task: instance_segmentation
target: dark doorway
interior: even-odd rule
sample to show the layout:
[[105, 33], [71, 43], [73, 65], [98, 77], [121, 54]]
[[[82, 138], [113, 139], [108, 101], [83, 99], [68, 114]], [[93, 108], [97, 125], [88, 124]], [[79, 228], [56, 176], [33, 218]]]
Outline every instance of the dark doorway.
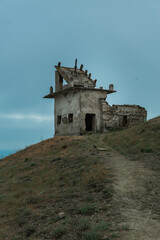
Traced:
[[123, 116], [122, 124], [122, 128], [123, 127], [127, 126], [128, 122], [127, 116]]
[[95, 114], [86, 114], [85, 121], [86, 127], [86, 131], [94, 131], [95, 129]]

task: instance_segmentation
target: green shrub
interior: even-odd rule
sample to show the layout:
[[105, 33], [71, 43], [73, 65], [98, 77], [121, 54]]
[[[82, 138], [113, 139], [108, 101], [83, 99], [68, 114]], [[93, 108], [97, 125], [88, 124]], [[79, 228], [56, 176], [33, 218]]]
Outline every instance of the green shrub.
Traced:
[[92, 231], [87, 231], [89, 232], [85, 232], [84, 235], [84, 240], [98, 240], [100, 236], [98, 232]]
[[113, 190], [110, 188], [106, 188], [101, 192], [103, 192], [103, 196], [106, 198], [111, 198], [113, 194]]
[[17, 218], [16, 221], [20, 227], [21, 226], [22, 226], [26, 224], [26, 222], [27, 222], [25, 217], [21, 216]]
[[35, 231], [35, 227], [33, 225], [29, 225], [25, 227], [24, 232], [26, 237], [28, 237], [34, 233]]
[[20, 235], [16, 235], [14, 236], [13, 236], [12, 240], [21, 240], [22, 238], [22, 236]]
[[79, 221], [78, 224], [78, 229], [81, 231], [87, 230], [90, 226], [88, 219], [83, 219]]
[[100, 221], [102, 222], [97, 223], [94, 229], [96, 230], [94, 231], [104, 231], [108, 229], [108, 227], [112, 224], [104, 221]]
[[141, 152], [148, 153], [152, 153], [153, 151], [154, 150], [150, 147], [148, 146], [143, 148], [142, 147]]
[[115, 232], [116, 233], [113, 233], [111, 237], [114, 238], [119, 238], [121, 236], [119, 234]]
[[129, 225], [125, 224], [127, 225], [122, 225], [122, 230], [129, 230], [130, 229]]
[[32, 162], [30, 166], [32, 167], [38, 165], [34, 162]]
[[55, 229], [53, 232], [53, 237], [58, 238], [60, 238], [64, 233], [65, 235], [66, 230], [66, 226], [64, 225], [60, 225], [56, 228]]
[[25, 202], [27, 204], [37, 204], [38, 202], [38, 198], [33, 196], [27, 196]]
[[22, 216], [28, 216], [30, 214], [30, 210], [27, 208], [23, 210], [25, 211], [22, 212]]
[[30, 161], [29, 160], [29, 158], [25, 158], [24, 162]]
[[93, 205], [87, 204], [86, 205], [80, 208], [80, 213], [83, 215], [88, 215], [92, 214], [95, 208]]

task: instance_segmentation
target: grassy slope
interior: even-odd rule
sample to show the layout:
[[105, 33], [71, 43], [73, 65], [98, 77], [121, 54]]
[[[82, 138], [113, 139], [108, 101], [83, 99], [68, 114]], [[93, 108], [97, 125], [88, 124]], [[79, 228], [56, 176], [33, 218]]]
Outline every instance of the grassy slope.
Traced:
[[[82, 137], [56, 137], [31, 146], [22, 151], [3, 159], [0, 163], [0, 239], [11, 240], [35, 239], [39, 240], [46, 239], [76, 239], [95, 240], [105, 233], [111, 239], [117, 236], [114, 232], [113, 228], [117, 231], [114, 226], [109, 226], [112, 221], [113, 210], [111, 206], [112, 188], [112, 173], [106, 170], [103, 161], [107, 162], [107, 155], [110, 150], [107, 146], [109, 145], [122, 153], [129, 154], [151, 154], [155, 160], [155, 155], [160, 156], [160, 116], [145, 123], [120, 131], [103, 134], [98, 134]], [[94, 146], [107, 148], [108, 152], [98, 151]], [[159, 157], [157, 157], [158, 162], [159, 164]]]
[[106, 143], [122, 153], [128, 154], [147, 153], [153, 153], [160, 154], [160, 117], [157, 117], [144, 123], [137, 125], [139, 126], [134, 126], [130, 128], [117, 132], [112, 132], [108, 134], [104, 137], [104, 143]]
[[64, 239], [99, 239], [100, 235], [107, 231], [107, 235], [113, 235], [113, 232], [109, 230], [110, 226], [108, 214], [110, 206], [110, 201], [112, 193], [110, 175], [104, 167], [103, 163], [103, 159], [105, 152], [99, 152], [92, 146], [96, 143], [99, 135], [84, 137], [58, 137], [44, 141], [35, 145], [30, 146], [23, 150], [4, 159], [0, 163], [0, 221], [0, 239], [10, 240], [20, 239], [55, 239], [59, 238]]

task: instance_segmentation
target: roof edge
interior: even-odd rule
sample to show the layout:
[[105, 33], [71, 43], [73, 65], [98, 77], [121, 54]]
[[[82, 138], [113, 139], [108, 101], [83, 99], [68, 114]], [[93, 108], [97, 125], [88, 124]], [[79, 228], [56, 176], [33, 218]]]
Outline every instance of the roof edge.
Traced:
[[68, 88], [57, 92], [51, 93], [43, 97], [44, 98], [55, 98], [59, 95], [64, 94], [71, 91], [79, 90], [83, 91], [84, 90], [95, 91], [106, 92], [108, 94], [114, 93], [117, 91], [113, 90], [102, 89], [96, 88], [88, 88], [74, 87], [70, 87], [72, 88]]

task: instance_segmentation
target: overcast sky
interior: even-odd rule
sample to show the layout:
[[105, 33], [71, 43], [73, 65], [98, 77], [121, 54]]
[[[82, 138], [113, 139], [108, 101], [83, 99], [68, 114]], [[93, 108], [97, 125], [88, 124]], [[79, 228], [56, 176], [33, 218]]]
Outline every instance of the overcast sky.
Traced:
[[28, 145], [53, 136], [53, 99], [43, 99], [42, 97], [49, 93], [49, 88], [54, 82], [54, 65], [61, 61], [64, 66], [72, 67], [76, 57], [78, 60], [78, 65], [83, 64], [85, 69], [92, 73], [93, 79], [98, 79], [97, 86], [107, 88], [110, 83], [113, 83], [117, 92], [108, 96], [108, 102], [111, 104], [137, 104], [146, 108], [148, 112], [148, 118], [152, 118], [160, 115], [160, 0], [55, 0], [0, 0], [0, 117], [0, 149], [20, 149]]

